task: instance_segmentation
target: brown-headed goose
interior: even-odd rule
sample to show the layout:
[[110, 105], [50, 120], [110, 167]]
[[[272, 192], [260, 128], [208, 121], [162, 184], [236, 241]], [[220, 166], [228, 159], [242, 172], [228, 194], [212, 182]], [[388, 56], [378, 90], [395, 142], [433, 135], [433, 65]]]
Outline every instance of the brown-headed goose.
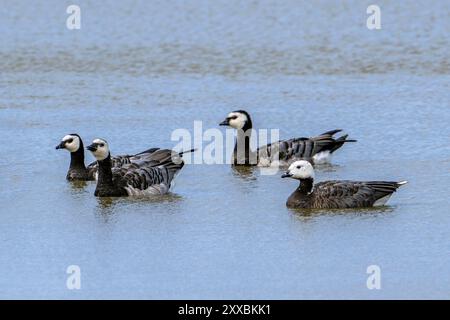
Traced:
[[314, 164], [321, 164], [329, 162], [333, 153], [347, 142], [356, 142], [356, 140], [347, 140], [348, 135], [344, 135], [336, 139], [332, 136], [343, 130], [338, 129], [326, 132], [318, 136], [309, 138], [303, 137], [280, 141], [259, 147], [256, 151], [250, 150], [250, 142], [252, 130], [252, 121], [250, 115], [245, 110], [238, 110], [230, 113], [220, 125], [225, 126], [229, 126], [237, 130], [237, 135], [233, 155], [232, 163], [235, 165], [250, 165], [269, 166], [275, 162], [280, 165], [286, 166], [294, 161], [302, 159], [306, 160]]
[[92, 153], [97, 160], [98, 168], [98, 175], [97, 186], [95, 192], [95, 196], [104, 197], [131, 196], [145, 196], [163, 194], [168, 192], [176, 175], [184, 165], [184, 163], [181, 157], [183, 153], [195, 151], [177, 152], [166, 149], [153, 149], [152, 151], [139, 154], [139, 159], [123, 165], [119, 167], [113, 167], [113, 164], [108, 144], [104, 139], [95, 139], [92, 144], [86, 148]]
[[393, 193], [401, 186], [407, 183], [407, 181], [396, 182], [388, 181], [367, 181], [363, 182], [357, 181], [327, 181], [318, 183], [314, 185], [314, 171], [313, 166], [307, 161], [301, 160], [292, 163], [286, 173], [282, 175], [282, 178], [289, 177], [300, 181], [299, 187], [291, 194], [286, 203], [287, 207], [294, 208], [317, 209], [350, 208], [355, 208], [381, 206], [385, 204]]

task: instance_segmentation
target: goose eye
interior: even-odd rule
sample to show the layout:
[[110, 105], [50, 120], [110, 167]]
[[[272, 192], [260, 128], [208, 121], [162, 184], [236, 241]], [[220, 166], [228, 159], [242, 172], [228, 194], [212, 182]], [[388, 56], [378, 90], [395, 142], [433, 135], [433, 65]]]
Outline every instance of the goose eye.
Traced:
[[102, 143], [98, 145], [101, 147], [104, 147], [104, 144]]
[[302, 166], [297, 166], [297, 169], [300, 169], [301, 167]]
[[237, 116], [234, 116], [230, 117], [231, 120], [233, 120], [237, 119]]
[[73, 141], [73, 139], [70, 139], [65, 142], [69, 143], [72, 143]]

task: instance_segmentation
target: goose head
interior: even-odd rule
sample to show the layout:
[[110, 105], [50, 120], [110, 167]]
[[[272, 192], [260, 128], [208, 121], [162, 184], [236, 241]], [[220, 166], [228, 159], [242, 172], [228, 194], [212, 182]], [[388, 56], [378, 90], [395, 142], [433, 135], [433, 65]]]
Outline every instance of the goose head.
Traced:
[[238, 110], [232, 112], [227, 115], [226, 119], [219, 124], [219, 125], [224, 126], [229, 126], [236, 129], [252, 128], [252, 124], [250, 116], [246, 111], [242, 110]]
[[287, 178], [287, 177], [299, 180], [306, 179], [314, 179], [314, 168], [308, 161], [302, 160], [294, 162], [290, 165], [288, 169], [281, 177], [283, 178]]
[[65, 136], [64, 136], [61, 141], [56, 147], [56, 149], [65, 149], [72, 153], [78, 151], [82, 145], [81, 139], [78, 134], [70, 134]]
[[98, 138], [94, 140], [93, 140], [92, 144], [86, 147], [86, 149], [90, 151], [97, 160], [100, 161], [105, 160], [110, 154], [109, 147], [107, 141], [103, 139]]

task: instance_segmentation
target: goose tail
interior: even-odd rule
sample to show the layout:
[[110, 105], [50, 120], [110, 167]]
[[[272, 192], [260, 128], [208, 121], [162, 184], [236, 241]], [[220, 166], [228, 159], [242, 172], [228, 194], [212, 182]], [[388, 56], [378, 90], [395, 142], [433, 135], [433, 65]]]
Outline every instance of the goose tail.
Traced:
[[332, 153], [344, 145], [345, 143], [350, 142], [357, 142], [357, 140], [353, 139], [347, 139], [348, 135], [349, 134], [346, 134], [336, 139], [334, 145], [330, 151]]
[[193, 149], [187, 150], [178, 152], [178, 155], [181, 156], [184, 154], [191, 153], [197, 151], [197, 148], [195, 148]]

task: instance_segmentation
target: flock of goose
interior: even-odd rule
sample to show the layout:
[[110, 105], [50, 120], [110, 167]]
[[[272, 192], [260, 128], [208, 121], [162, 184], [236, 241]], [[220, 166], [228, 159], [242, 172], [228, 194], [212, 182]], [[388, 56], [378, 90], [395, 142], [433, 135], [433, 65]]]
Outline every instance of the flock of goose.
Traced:
[[[269, 166], [275, 162], [279, 165], [288, 167], [282, 178], [289, 177], [300, 181], [299, 187], [288, 198], [286, 205], [291, 208], [319, 209], [348, 208], [358, 208], [384, 205], [393, 193], [407, 181], [396, 182], [390, 181], [327, 181], [314, 184], [314, 165], [329, 162], [332, 154], [346, 143], [357, 141], [348, 139], [346, 134], [336, 138], [332, 137], [342, 130], [332, 130], [312, 138], [295, 138], [281, 141], [260, 147], [252, 152], [250, 145], [250, 135], [253, 128], [250, 115], [244, 109], [229, 113], [221, 124], [238, 130], [232, 161], [234, 166], [248, 166], [252, 165]], [[55, 149], [67, 149], [72, 157], [66, 178], [71, 181], [80, 180], [97, 180], [95, 196], [102, 197], [137, 196], [147, 196], [167, 193], [177, 175], [184, 165], [182, 155], [196, 150], [177, 152], [168, 149], [152, 148], [137, 154], [112, 156], [106, 140], [97, 138], [87, 148], [97, 160], [86, 167], [84, 160], [84, 147], [81, 137], [77, 134], [70, 134], [63, 137]], [[244, 146], [242, 153], [238, 146]]]

